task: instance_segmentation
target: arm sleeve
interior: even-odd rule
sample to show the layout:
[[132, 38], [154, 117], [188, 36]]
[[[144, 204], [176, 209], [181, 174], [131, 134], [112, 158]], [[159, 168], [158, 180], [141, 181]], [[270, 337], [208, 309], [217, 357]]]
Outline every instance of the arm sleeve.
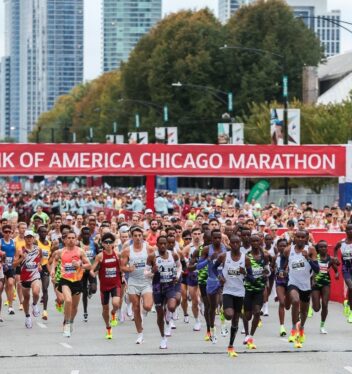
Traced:
[[208, 264], [208, 260], [206, 259], [202, 259], [204, 260], [201, 260], [197, 263], [196, 268], [198, 270], [202, 269]]
[[308, 261], [311, 267], [314, 272], [315, 273], [319, 273], [320, 269], [319, 264], [317, 260], [314, 261], [310, 259]]

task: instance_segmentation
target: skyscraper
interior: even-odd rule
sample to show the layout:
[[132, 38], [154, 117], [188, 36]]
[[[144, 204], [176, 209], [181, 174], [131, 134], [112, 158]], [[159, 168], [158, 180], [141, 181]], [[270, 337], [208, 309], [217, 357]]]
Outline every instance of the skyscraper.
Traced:
[[242, 5], [246, 5], [256, 0], [219, 0], [218, 7], [219, 20], [223, 23], [226, 23], [229, 19]]
[[[32, 130], [40, 114], [51, 109], [59, 96], [66, 93], [77, 84], [83, 81], [83, 0], [5, 0], [5, 54], [10, 60], [10, 105], [11, 111], [10, 122], [11, 136], [21, 142], [26, 142], [28, 133]], [[4, 89], [0, 89], [3, 96]], [[5, 100], [1, 97], [0, 102]]]
[[119, 68], [122, 61], [126, 61], [131, 51], [143, 35], [145, 35], [155, 24], [161, 20], [162, 12], [162, 0], [103, 0], [103, 10], [102, 14], [103, 20], [103, 55], [102, 68], [104, 72], [110, 71]]
[[[340, 53], [340, 28], [339, 24], [340, 16], [340, 10], [327, 11], [327, 0], [286, 0], [287, 4], [291, 7], [296, 17], [300, 17], [307, 26], [309, 28], [314, 31], [320, 40], [325, 52], [325, 56], [329, 57]], [[255, 0], [219, 0], [219, 19], [222, 23], [226, 23], [231, 16], [243, 5], [255, 2]]]
[[286, 0], [289, 6], [291, 6], [296, 17], [300, 17], [309, 28], [314, 31], [320, 40], [325, 52], [325, 56], [329, 57], [340, 53], [340, 27], [339, 23], [340, 19], [340, 10], [335, 10], [327, 11], [327, 0]]

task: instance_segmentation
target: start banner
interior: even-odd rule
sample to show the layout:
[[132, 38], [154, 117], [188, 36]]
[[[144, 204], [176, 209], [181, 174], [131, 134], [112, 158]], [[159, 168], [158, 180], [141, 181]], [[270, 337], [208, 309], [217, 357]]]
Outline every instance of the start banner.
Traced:
[[346, 176], [346, 146], [298, 146], [248, 145], [188, 145], [138, 144], [132, 145], [124, 144], [2, 144], [0, 150], [0, 175], [151, 175], [186, 176], [237, 176], [258, 177], [262, 176], [273, 177], [277, 176], [300, 177], [314, 176], [329, 177]]

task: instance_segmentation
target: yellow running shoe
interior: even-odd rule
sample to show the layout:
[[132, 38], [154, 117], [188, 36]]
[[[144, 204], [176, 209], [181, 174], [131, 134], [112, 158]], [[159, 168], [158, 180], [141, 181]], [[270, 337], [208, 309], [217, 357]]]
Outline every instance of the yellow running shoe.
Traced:
[[345, 316], [348, 317], [350, 312], [350, 310], [348, 300], [344, 300], [343, 306], [344, 310], [343, 311]]
[[347, 321], [349, 322], [347, 323], [352, 323], [352, 311], [350, 311], [348, 317]]
[[116, 313], [111, 313], [111, 318], [110, 323], [112, 327], [116, 327], [118, 325], [118, 321], [116, 317]]
[[207, 332], [204, 338], [205, 341], [210, 341], [211, 333], [209, 332]]
[[308, 318], [314, 317], [313, 316], [313, 309], [310, 305], [308, 311]]
[[294, 346], [296, 348], [302, 348], [302, 344], [299, 333], [297, 333], [295, 337], [295, 341]]
[[5, 306], [9, 306], [9, 301], [7, 299], [4, 303]]
[[284, 326], [280, 326], [280, 336], [282, 337], [287, 335], [286, 331]]
[[44, 320], [48, 320], [48, 313], [45, 309], [42, 313], [42, 319]]
[[291, 333], [288, 339], [288, 342], [293, 343], [291, 342], [295, 342], [296, 335], [296, 331], [292, 329], [291, 332]]
[[111, 327], [106, 329], [106, 333], [105, 337], [106, 339], [111, 340], [112, 338], [112, 331]]
[[232, 358], [237, 357], [238, 355], [235, 351], [233, 347], [228, 347], [227, 350], [228, 356]]
[[260, 329], [263, 325], [263, 323], [261, 319], [259, 319], [258, 326]]
[[253, 350], [251, 349], [255, 349], [257, 348], [255, 344], [254, 345], [254, 340], [253, 338], [249, 338], [247, 342], [247, 348]]

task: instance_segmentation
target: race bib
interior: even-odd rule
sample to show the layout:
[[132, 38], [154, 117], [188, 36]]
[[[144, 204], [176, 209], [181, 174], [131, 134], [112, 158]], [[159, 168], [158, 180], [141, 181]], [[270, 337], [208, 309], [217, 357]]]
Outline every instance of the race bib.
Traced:
[[108, 278], [116, 278], [116, 274], [117, 274], [116, 268], [105, 268], [105, 277]]
[[239, 267], [235, 268], [230, 268], [229, 266], [228, 271], [228, 276], [231, 278], [235, 278], [240, 276], [241, 275], [240, 270], [240, 268]]
[[75, 273], [76, 269], [72, 264], [73, 263], [67, 263], [64, 265], [64, 269], [66, 274], [70, 274]]
[[327, 274], [329, 269], [328, 266], [328, 264], [326, 263], [321, 263], [319, 262], [320, 273], [325, 274]]
[[263, 273], [263, 268], [261, 267], [259, 268], [252, 268], [253, 276], [256, 279], [261, 277]]
[[42, 250], [42, 257], [47, 259], [49, 256], [49, 251], [47, 250]]
[[6, 265], [11, 266], [12, 266], [13, 262], [13, 257], [6, 257]]
[[32, 270], [33, 270], [37, 268], [37, 263], [35, 262], [26, 262], [25, 267], [27, 268], [25, 269]]
[[304, 260], [298, 260], [300, 261], [296, 261], [292, 262], [292, 270], [296, 271], [300, 271], [304, 270], [305, 266], [305, 264]]

